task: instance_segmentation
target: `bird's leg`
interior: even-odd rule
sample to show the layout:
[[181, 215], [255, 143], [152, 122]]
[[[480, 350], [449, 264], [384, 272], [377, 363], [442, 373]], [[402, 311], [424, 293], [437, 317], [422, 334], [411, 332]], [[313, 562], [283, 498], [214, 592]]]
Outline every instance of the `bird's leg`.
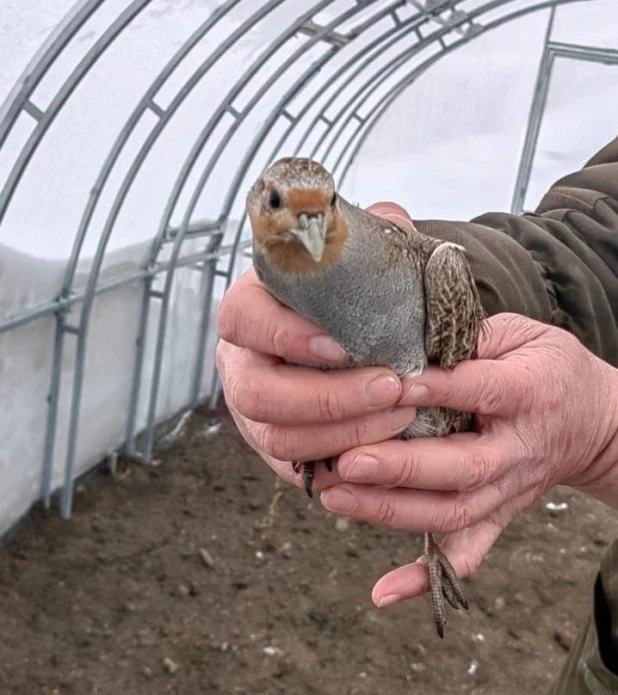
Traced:
[[309, 497], [313, 497], [313, 491], [312, 487], [315, 474], [315, 466], [320, 463], [324, 463], [328, 471], [331, 472], [333, 467], [333, 458], [321, 459], [323, 460], [314, 461], [300, 462], [298, 461], [292, 462], [292, 466], [295, 473], [302, 473], [302, 479], [307, 493]]
[[444, 627], [446, 623], [445, 598], [452, 607], [457, 609], [461, 606], [468, 610], [468, 605], [465, 594], [453, 567], [431, 533], [426, 533], [424, 537], [424, 549], [430, 577], [430, 586], [433, 615], [438, 634], [442, 639], [444, 635]]

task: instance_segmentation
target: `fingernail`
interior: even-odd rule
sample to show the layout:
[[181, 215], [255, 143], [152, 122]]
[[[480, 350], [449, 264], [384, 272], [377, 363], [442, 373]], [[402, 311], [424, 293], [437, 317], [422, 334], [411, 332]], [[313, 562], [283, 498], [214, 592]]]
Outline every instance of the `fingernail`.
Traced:
[[347, 357], [346, 353], [334, 339], [327, 335], [319, 335], [312, 338], [309, 343], [309, 350], [317, 359], [332, 362], [342, 362]]
[[335, 487], [324, 491], [321, 494], [321, 501], [324, 507], [333, 512], [343, 512], [345, 513], [353, 511], [356, 505], [356, 501], [354, 496], [350, 491], [340, 487]]
[[378, 603], [378, 607], [381, 608], [386, 607], [395, 603], [401, 600], [401, 595], [397, 594], [389, 594], [380, 598]]
[[416, 409], [413, 407], [398, 407], [390, 411], [388, 415], [391, 430], [400, 430], [413, 422], [416, 415]]
[[400, 405], [420, 405], [424, 404], [429, 395], [429, 389], [426, 385], [418, 383], [420, 384], [412, 384], [400, 401]]
[[383, 406], [395, 402], [400, 394], [401, 388], [399, 380], [395, 377], [390, 375], [381, 375], [370, 382], [365, 388], [365, 395], [367, 404], [371, 407]]
[[374, 457], [364, 454], [359, 454], [352, 462], [344, 476], [345, 479], [351, 481], [360, 481], [372, 478], [379, 473], [380, 467], [379, 461]]

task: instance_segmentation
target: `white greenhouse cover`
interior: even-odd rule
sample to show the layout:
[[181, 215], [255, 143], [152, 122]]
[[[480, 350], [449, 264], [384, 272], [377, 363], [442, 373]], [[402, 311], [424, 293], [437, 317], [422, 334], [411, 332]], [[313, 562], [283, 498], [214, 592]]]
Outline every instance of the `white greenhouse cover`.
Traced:
[[[550, 13], [546, 9], [507, 23], [457, 48], [426, 70], [385, 113], [355, 159], [344, 182], [343, 195], [364, 206], [385, 198], [405, 205], [413, 218], [466, 219], [486, 211], [509, 210]], [[222, 2], [215, 0], [153, 0], [87, 74], [50, 128], [24, 174], [0, 228], [0, 319], [56, 297], [88, 196], [116, 137], [145, 90], [181, 44]], [[179, 171], [200, 130], [232, 84], [292, 20], [308, 10], [308, 0], [288, 0], [220, 59], [210, 77], [195, 87], [145, 161], [118, 216], [103, 264], [103, 277], [113, 278], [142, 265]], [[0, 335], [0, 534], [10, 527], [39, 496], [55, 321], [51, 315]], [[531, 210], [552, 181], [576, 168], [618, 132], [618, 66], [558, 59], [554, 69], [525, 204]], [[78, 473], [86, 470], [122, 442], [133, 360], [142, 288], [135, 284], [100, 298], [91, 324], [77, 453]], [[18, 80], [75, 0], [0, 0], [0, 105], [8, 98]], [[174, 414], [187, 403], [187, 365], [193, 361], [199, 321], [195, 309], [204, 292], [195, 273], [177, 272], [168, 323], [158, 419]], [[215, 219], [251, 137], [270, 112], [273, 102], [324, 50], [318, 46], [306, 53], [292, 72], [273, 84], [239, 131], [238, 144], [226, 151], [198, 202], [191, 221]], [[618, 1], [597, 0], [568, 3], [558, 9], [551, 37], [555, 41], [618, 49]], [[35, 90], [33, 101], [44, 110], [78, 61], [127, 5], [127, 0], [106, 0]], [[112, 174], [88, 232], [79, 261], [75, 287], [82, 288], [116, 189], [152, 125], [146, 116], [137, 127]], [[61, 485], [67, 448], [66, 435], [70, 409], [72, 343], [67, 343], [67, 365], [62, 377], [52, 487]], [[21, 116], [0, 154], [0, 188], [4, 183], [34, 124]], [[158, 104], [165, 109], [189, 73], [214, 49], [212, 43], [204, 43], [161, 91]], [[261, 4], [258, 0], [244, 0], [217, 29], [222, 40]], [[201, 157], [173, 212], [172, 225], [178, 225], [200, 172]], [[339, 0], [315, 20], [325, 24], [356, 1]], [[264, 70], [271, 70], [298, 46], [294, 39]], [[147, 344], [152, 346], [157, 320], [156, 308], [148, 324]], [[242, 217], [242, 194], [232, 206], [230, 220]], [[138, 405], [138, 425], [145, 421], [146, 401]], [[208, 391], [212, 364], [210, 357], [202, 391]], [[264, 160], [250, 166], [246, 180], [257, 174]], [[313, 79], [325, 81], [338, 60]], [[146, 374], [154, 356], [148, 346], [145, 357]], [[211, 156], [216, 143], [208, 145], [203, 157]], [[213, 313], [222, 294], [217, 286]], [[191, 240], [183, 252], [200, 247]], [[379, 24], [368, 32], [368, 41], [380, 28]], [[512, 9], [531, 3], [514, 0]], [[367, 104], [383, 93], [379, 86]], [[209, 356], [216, 337], [210, 335]], [[246, 257], [236, 268], [248, 267]], [[346, 88], [336, 98], [346, 100]]]

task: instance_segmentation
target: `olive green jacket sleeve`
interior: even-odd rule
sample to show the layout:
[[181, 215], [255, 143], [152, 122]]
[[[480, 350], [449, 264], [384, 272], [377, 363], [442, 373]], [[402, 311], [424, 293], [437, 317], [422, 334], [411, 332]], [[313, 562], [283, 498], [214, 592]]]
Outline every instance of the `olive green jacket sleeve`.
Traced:
[[561, 179], [551, 187], [534, 213], [521, 215], [502, 213], [487, 213], [467, 222], [421, 221], [415, 223], [420, 232], [465, 246], [485, 309], [489, 315], [504, 312], [519, 313], [566, 329], [575, 334], [592, 352], [618, 367], [618, 137], [601, 150], [580, 170]]

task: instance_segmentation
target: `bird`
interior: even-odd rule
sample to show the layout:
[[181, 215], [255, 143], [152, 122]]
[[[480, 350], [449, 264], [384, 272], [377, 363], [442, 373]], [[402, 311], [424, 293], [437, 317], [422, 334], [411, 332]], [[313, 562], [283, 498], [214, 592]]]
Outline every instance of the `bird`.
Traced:
[[[404, 227], [348, 203], [338, 192], [332, 174], [317, 160], [288, 156], [272, 163], [258, 178], [247, 193], [246, 208], [253, 235], [253, 264], [258, 278], [278, 301], [309, 319], [329, 333], [350, 356], [345, 366], [381, 366], [391, 368], [400, 378], [419, 376], [429, 363], [450, 370], [463, 360], [477, 358], [477, 346], [485, 315], [464, 247], [419, 233], [413, 225]], [[424, 553], [429, 572], [431, 605], [437, 632], [442, 639], [446, 622], [446, 601], [456, 609], [469, 605], [455, 570], [432, 533], [424, 533]], [[473, 428], [473, 415], [443, 408], [419, 408], [415, 419], [398, 438], [437, 437]], [[322, 462], [330, 471], [334, 459], [292, 462], [295, 471], [301, 473], [307, 493], [311, 496], [315, 467]]]

